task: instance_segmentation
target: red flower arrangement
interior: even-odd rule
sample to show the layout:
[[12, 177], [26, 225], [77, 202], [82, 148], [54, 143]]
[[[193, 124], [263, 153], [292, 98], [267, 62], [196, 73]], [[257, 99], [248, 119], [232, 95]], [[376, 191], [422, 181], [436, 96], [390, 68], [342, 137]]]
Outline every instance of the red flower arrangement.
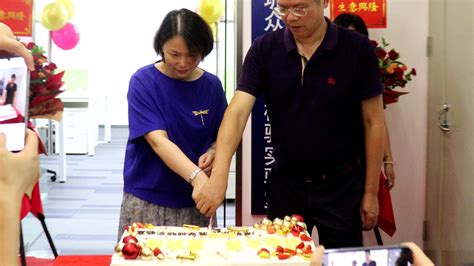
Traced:
[[53, 62], [49, 62], [47, 57], [44, 54], [44, 50], [39, 46], [31, 42], [25, 46], [31, 51], [34, 60], [35, 70], [30, 72], [30, 85], [29, 108], [29, 118], [42, 118], [53, 119], [57, 121], [60, 121], [62, 117], [62, 112], [64, 108], [62, 101], [58, 98], [55, 97], [64, 91], [60, 89], [64, 83], [62, 80], [64, 73], [64, 71], [55, 74], [57, 67]]
[[387, 53], [386, 49], [389, 45], [383, 37], [381, 46], [375, 41], [371, 41], [372, 45], [374, 49], [378, 59], [379, 67], [383, 85], [384, 85], [383, 100], [385, 105], [397, 102], [399, 97], [399, 96], [409, 93], [407, 92], [401, 92], [393, 90], [398, 87], [404, 88], [408, 82], [412, 80], [412, 76], [416, 76], [416, 71], [413, 67], [409, 72], [407, 66], [403, 62], [399, 61], [400, 56], [399, 53], [392, 49]]

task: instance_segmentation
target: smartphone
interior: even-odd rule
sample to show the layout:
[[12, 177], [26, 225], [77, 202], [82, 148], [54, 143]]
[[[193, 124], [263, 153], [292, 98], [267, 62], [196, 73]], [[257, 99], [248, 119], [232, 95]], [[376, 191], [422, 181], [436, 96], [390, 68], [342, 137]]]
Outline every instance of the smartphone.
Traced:
[[13, 151], [19, 151], [24, 148], [25, 138], [25, 133], [27, 124], [29, 89], [29, 71], [22, 57], [11, 57], [9, 58], [0, 58], [0, 132], [6, 134], [6, 145], [8, 150]]
[[328, 266], [338, 266], [342, 265], [355, 266], [407, 266], [412, 265], [413, 258], [412, 257], [412, 253], [410, 249], [404, 246], [398, 245], [391, 246], [385, 246], [363, 247], [351, 248], [329, 249], [325, 250], [323, 261], [323, 265]]

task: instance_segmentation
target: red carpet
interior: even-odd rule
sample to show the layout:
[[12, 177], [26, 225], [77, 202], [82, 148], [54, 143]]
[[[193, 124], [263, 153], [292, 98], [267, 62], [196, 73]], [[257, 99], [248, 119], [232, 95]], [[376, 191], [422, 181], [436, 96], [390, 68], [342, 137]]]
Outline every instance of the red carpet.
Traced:
[[70, 256], [58, 256], [54, 262], [53, 266], [85, 266], [83, 265], [92, 266], [109, 266], [110, 264], [112, 255], [74, 255]]
[[32, 257], [27, 257], [26, 260], [28, 266], [85, 266], [83, 265], [92, 266], [109, 266], [110, 264], [112, 255], [72, 255], [68, 256], [64, 255], [65, 256], [59, 256], [55, 259], [44, 259]]
[[[29, 266], [53, 266], [54, 262], [54, 259], [41, 259], [43, 258], [28, 257], [27, 255], [26, 260], [26, 264]], [[21, 265], [20, 263], [19, 261], [19, 265]]]

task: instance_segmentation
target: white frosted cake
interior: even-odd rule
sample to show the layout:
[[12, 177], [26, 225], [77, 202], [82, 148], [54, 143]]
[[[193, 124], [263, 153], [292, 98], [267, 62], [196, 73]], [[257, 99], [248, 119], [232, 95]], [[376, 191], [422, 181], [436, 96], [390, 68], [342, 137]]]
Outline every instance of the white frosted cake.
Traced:
[[120, 241], [115, 248], [115, 253], [112, 258], [111, 265], [115, 266], [120, 265], [160, 265], [164, 266], [185, 265], [215, 266], [220, 265], [279, 265], [308, 266], [314, 249], [314, 245], [306, 230], [304, 223], [286, 216], [284, 220], [278, 219], [271, 221], [266, 219], [253, 227], [231, 227], [219, 229], [200, 228], [192, 225], [183, 225], [183, 227], [166, 227], [137, 224], [128, 227]]

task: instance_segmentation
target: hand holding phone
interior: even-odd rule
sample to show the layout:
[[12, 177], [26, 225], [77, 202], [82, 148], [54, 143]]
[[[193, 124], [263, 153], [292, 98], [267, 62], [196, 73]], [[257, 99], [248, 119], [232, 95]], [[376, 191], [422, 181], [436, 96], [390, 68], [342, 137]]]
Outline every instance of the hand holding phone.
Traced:
[[17, 40], [12, 31], [6, 24], [0, 22], [0, 50], [5, 50], [16, 55], [22, 56], [24, 60], [30, 71], [32, 71], [35, 69], [34, 65], [34, 61], [32, 56], [29, 50], [21, 43]]
[[21, 197], [25, 193], [31, 196], [31, 190], [36, 183], [39, 177], [39, 161], [38, 148], [39, 140], [37, 134], [29, 129], [26, 132], [26, 146], [21, 152], [15, 153], [9, 152], [6, 148], [7, 137], [2, 133], [0, 133], [0, 191], [2, 191], [1, 196], [8, 198], [5, 195]]
[[416, 266], [434, 266], [434, 264], [416, 244], [412, 242], [406, 242], [408, 243], [404, 243], [401, 245], [407, 246], [412, 251], [413, 257], [413, 265]]
[[408, 247], [400, 245], [393, 246], [360, 247], [354, 248], [329, 249], [325, 251], [323, 259], [323, 265], [332, 266], [346, 265], [359, 266], [406, 266], [413, 265], [413, 259], [411, 250]]

